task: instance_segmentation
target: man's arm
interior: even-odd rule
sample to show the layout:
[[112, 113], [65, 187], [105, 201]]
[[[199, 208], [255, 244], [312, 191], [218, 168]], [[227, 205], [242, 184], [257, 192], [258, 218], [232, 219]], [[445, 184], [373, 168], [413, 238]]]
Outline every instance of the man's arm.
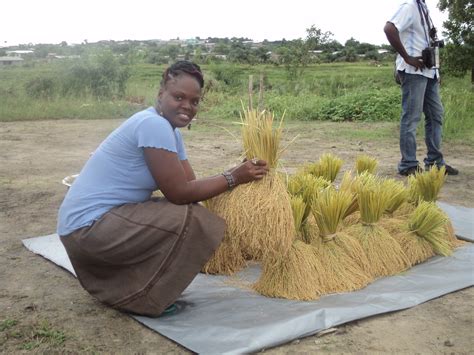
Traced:
[[425, 66], [421, 58], [422, 57], [413, 57], [408, 54], [400, 39], [399, 32], [395, 25], [388, 21], [384, 27], [384, 31], [389, 42], [393, 48], [397, 51], [407, 64], [414, 66], [418, 71], [418, 69], [422, 70]]

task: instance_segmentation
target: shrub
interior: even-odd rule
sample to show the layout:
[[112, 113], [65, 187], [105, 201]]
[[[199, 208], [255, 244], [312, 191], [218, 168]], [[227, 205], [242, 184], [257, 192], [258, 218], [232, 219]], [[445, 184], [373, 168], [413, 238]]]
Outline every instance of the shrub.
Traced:
[[65, 67], [62, 77], [62, 94], [65, 96], [71, 95], [78, 96], [85, 96], [89, 94], [99, 99], [102, 98], [123, 97], [125, 95], [127, 83], [130, 73], [128, 67], [121, 65], [117, 59], [110, 53], [105, 53], [97, 57], [92, 61], [80, 61], [71, 67]]
[[368, 91], [352, 93], [329, 100], [321, 107], [319, 119], [326, 119], [334, 121], [340, 121], [367, 120], [372, 121], [391, 120], [395, 120], [399, 118], [400, 108], [400, 94], [398, 88], [376, 91], [372, 90]]
[[56, 85], [55, 81], [51, 78], [47, 77], [37, 77], [26, 82], [25, 86], [25, 90], [28, 96], [37, 99], [52, 99], [53, 96], [56, 90]]

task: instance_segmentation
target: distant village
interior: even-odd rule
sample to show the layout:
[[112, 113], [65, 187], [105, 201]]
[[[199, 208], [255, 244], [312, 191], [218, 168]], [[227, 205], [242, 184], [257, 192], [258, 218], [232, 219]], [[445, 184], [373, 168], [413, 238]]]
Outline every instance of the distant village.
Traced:
[[284, 64], [289, 57], [303, 54], [313, 62], [330, 62], [345, 61], [352, 62], [364, 60], [378, 61], [393, 53], [390, 46], [386, 45], [378, 46], [367, 43], [362, 43], [352, 38], [343, 44], [333, 40], [318, 40], [311, 42], [300, 40], [288, 40], [255, 42], [247, 38], [210, 38], [202, 39], [198, 37], [189, 39], [153, 40], [129, 40], [119, 41], [107, 40], [90, 43], [86, 40], [79, 44], [69, 44], [64, 41], [58, 44], [24, 44], [16, 46], [0, 47], [0, 66], [6, 66], [17, 65], [34, 61], [51, 62], [57, 60], [78, 59], [85, 55], [89, 55], [99, 50], [109, 50], [115, 55], [126, 59], [131, 62], [140, 61], [157, 64], [165, 64], [175, 60], [185, 59], [194, 60], [198, 62], [224, 61], [255, 64], [259, 63]]

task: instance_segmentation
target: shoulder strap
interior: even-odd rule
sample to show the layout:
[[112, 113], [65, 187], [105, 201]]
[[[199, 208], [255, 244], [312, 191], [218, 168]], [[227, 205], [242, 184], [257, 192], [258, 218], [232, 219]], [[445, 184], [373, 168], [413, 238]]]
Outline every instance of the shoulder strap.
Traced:
[[420, 14], [421, 23], [424, 31], [426, 40], [429, 46], [430, 42], [428, 34], [425, 25], [425, 20], [426, 22], [426, 26], [428, 27], [428, 31], [432, 31], [431, 30], [430, 18], [426, 9], [426, 12], [425, 9], [422, 5], [420, 0], [416, 0], [417, 4], [418, 10]]

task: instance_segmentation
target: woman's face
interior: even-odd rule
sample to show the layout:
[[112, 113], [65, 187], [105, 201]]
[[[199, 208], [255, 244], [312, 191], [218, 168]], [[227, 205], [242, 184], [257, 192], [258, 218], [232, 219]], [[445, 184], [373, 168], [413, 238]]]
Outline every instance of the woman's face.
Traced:
[[201, 89], [197, 80], [193, 77], [187, 74], [181, 74], [168, 80], [160, 90], [158, 96], [159, 101], [158, 106], [158, 111], [169, 121], [173, 128], [177, 128], [184, 127], [189, 124], [197, 112], [201, 96]]

